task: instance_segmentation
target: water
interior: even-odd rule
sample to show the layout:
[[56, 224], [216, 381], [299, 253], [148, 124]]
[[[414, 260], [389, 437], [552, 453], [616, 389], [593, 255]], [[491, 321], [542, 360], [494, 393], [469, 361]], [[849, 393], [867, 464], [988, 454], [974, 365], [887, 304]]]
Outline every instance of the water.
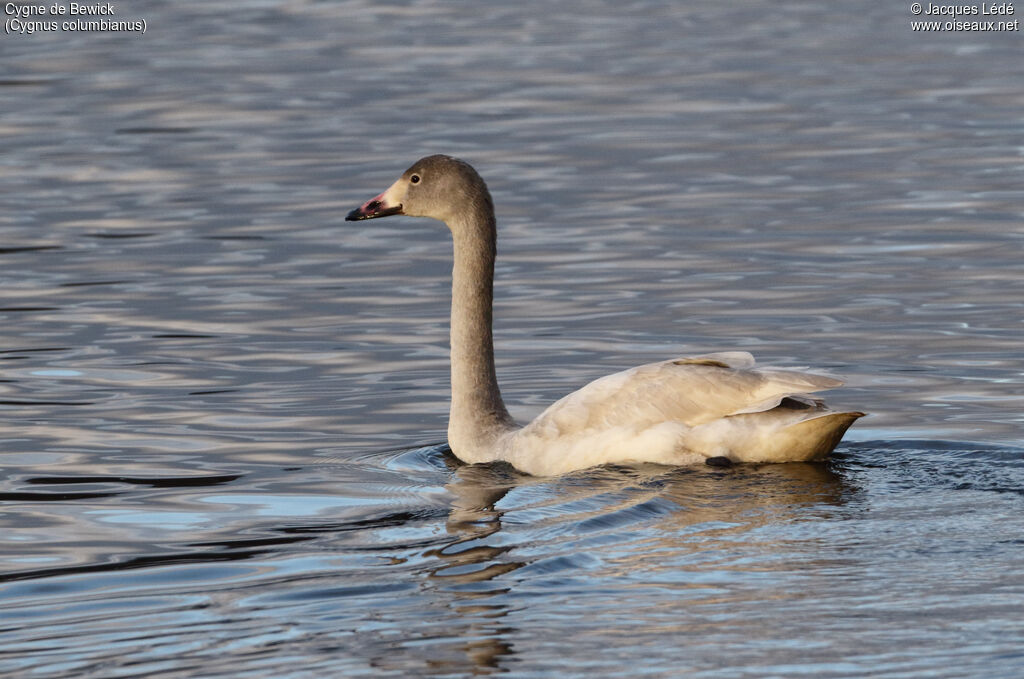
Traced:
[[[71, 32], [5, 35], [0, 43], [0, 462], [0, 675], [7, 677], [643, 676], [660, 677], [1018, 677], [1024, 670], [1022, 319], [1024, 312], [1024, 71], [1020, 32], [914, 34], [908, 7], [870, 3], [569, 3], [277, 2], [116, 3], [117, 19], [146, 19], [145, 35]], [[416, 158], [435, 151], [461, 155], [480, 168], [495, 195], [501, 232], [496, 299], [498, 372], [513, 413], [523, 419], [594, 377], [647, 361], [712, 350], [748, 349], [769, 365], [808, 365], [847, 377], [832, 404], [867, 411], [828, 464], [705, 468], [600, 468], [553, 479], [526, 478], [505, 467], [462, 467], [445, 452], [449, 238], [437, 224], [397, 218], [346, 225], [343, 214], [385, 187]]]

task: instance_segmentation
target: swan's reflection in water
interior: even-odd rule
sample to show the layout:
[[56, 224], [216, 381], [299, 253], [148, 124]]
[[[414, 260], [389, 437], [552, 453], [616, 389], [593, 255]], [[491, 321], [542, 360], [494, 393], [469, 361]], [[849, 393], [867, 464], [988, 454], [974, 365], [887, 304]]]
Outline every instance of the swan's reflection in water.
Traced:
[[471, 669], [476, 676], [501, 671], [502, 661], [514, 654], [511, 642], [517, 631], [506, 622], [510, 606], [500, 598], [510, 591], [511, 582], [500, 578], [526, 564], [508, 556], [515, 544], [489, 544], [487, 540], [502, 530], [501, 511], [494, 507], [516, 484], [521, 475], [494, 465], [461, 465], [452, 459], [453, 474], [451, 482], [444, 486], [452, 493], [453, 499], [446, 529], [453, 539], [446, 546], [425, 552], [439, 561], [429, 567], [427, 580], [438, 596], [448, 598], [447, 607], [452, 613], [454, 643], [447, 645], [445, 656], [428, 660], [429, 667], [439, 673]]
[[[452, 476], [446, 487], [453, 497], [445, 528], [452, 541], [423, 555], [436, 560], [428, 565], [425, 582], [450, 613], [448, 640], [428, 664], [436, 672], [471, 671], [477, 675], [507, 670], [520, 647], [537, 643], [530, 632], [530, 597], [551, 583], [589, 579], [608, 583], [610, 597], [614, 589], [662, 588], [670, 582], [669, 598], [639, 595], [636, 609], [622, 611], [627, 618], [643, 618], [645, 604], [679, 618], [675, 630], [688, 625], [685, 607], [701, 601], [720, 604], [738, 594], [723, 596], [721, 581], [744, 571], [761, 573], [792, 568], [785, 555], [793, 553], [789, 538], [775, 544], [760, 533], [774, 524], [784, 525], [834, 510], [854, 492], [835, 463], [742, 466], [723, 470], [707, 468], [668, 468], [655, 465], [599, 468], [549, 480], [525, 476], [504, 465], [463, 465], [451, 460]], [[586, 627], [586, 603], [579, 603], [580, 627]], [[805, 539], [799, 531], [783, 531], [794, 539]], [[671, 592], [681, 594], [674, 605]]]

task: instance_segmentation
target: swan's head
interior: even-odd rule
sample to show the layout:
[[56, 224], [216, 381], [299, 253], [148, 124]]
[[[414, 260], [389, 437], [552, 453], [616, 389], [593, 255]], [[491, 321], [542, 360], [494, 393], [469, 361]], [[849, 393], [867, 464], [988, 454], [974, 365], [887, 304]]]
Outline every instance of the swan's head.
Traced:
[[481, 209], [493, 212], [491, 197], [483, 180], [468, 163], [446, 155], [432, 155], [419, 160], [406, 170], [401, 177], [382, 193], [366, 202], [348, 214], [345, 220], [354, 221], [383, 217], [397, 214], [438, 219], [451, 225], [461, 215], [478, 214]]

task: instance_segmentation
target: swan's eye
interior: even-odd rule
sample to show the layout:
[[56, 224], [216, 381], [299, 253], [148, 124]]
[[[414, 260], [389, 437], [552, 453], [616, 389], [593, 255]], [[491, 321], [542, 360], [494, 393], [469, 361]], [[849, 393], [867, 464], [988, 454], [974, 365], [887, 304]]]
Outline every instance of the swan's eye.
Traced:
[[412, 184], [416, 184], [420, 182], [420, 176], [416, 174], [415, 174], [410, 177], [410, 181]]

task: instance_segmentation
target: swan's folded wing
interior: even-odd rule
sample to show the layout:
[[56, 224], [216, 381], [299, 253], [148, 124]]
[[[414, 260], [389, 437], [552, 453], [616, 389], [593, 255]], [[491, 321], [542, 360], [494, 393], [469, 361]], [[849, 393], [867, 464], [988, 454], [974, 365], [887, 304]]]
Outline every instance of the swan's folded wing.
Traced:
[[843, 382], [830, 377], [781, 369], [755, 369], [752, 357], [745, 352], [723, 352], [644, 365], [598, 379], [553, 404], [526, 427], [531, 433], [543, 437], [561, 436], [582, 431], [626, 426], [641, 429], [663, 422], [677, 422], [693, 427], [727, 416], [768, 410], [776, 406], [786, 397], [839, 386]]

